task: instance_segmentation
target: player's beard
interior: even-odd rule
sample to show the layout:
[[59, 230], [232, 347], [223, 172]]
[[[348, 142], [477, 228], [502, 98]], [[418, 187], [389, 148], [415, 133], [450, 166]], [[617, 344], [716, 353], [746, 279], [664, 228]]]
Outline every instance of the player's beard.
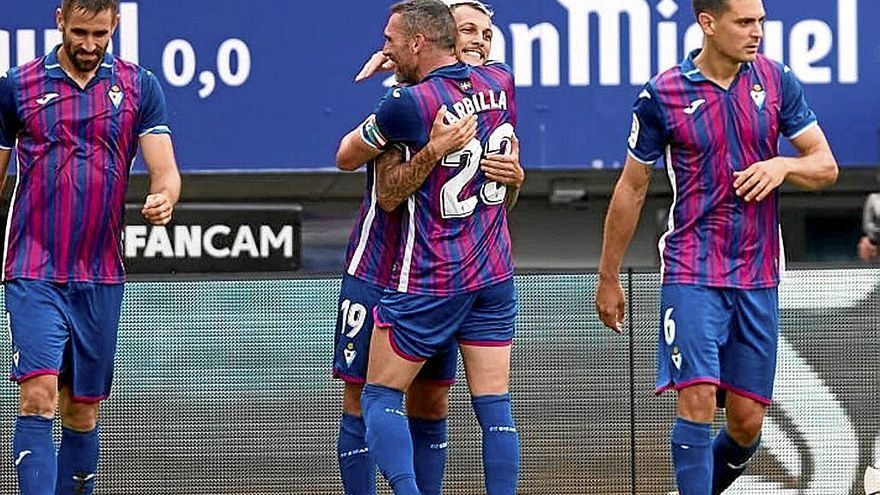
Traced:
[[410, 85], [416, 84], [419, 82], [417, 74], [417, 65], [410, 59], [406, 59], [398, 58], [394, 60], [395, 64], [395, 77], [398, 83]]
[[398, 70], [396, 70], [395, 75], [397, 82], [402, 84], [413, 85], [419, 82], [416, 77], [409, 73], [410, 72], [401, 71], [398, 65]]
[[[92, 73], [102, 61], [108, 45], [96, 47], [95, 51], [91, 54], [80, 48], [74, 48], [70, 42], [64, 41], [63, 47], [69, 59], [74, 66], [76, 70], [82, 73]], [[86, 54], [94, 56], [87, 59], [80, 58]]]

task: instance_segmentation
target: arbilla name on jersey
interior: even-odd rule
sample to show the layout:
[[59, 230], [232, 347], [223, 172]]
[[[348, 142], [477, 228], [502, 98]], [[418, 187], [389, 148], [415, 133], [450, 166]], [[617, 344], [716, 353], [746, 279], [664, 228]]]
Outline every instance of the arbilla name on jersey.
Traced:
[[466, 116], [477, 113], [495, 110], [507, 110], [508, 106], [508, 98], [505, 90], [500, 91], [488, 90], [471, 94], [452, 104], [452, 111], [447, 112], [445, 120], [448, 123], [455, 123]]
[[299, 205], [292, 205], [289, 209], [273, 207], [263, 211], [257, 206], [221, 205], [188, 205], [175, 211], [175, 219], [168, 226], [154, 226], [145, 222], [130, 205], [127, 209], [126, 225], [122, 244], [127, 272], [137, 274], [239, 272], [293, 271], [299, 267], [301, 246]]

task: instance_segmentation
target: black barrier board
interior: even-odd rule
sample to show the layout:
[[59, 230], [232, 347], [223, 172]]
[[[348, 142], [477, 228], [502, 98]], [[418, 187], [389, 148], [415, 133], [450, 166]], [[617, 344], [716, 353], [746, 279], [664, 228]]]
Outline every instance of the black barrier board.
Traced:
[[176, 205], [172, 222], [165, 226], [152, 226], [141, 216], [141, 205], [131, 204], [126, 205], [126, 224], [122, 245], [127, 273], [141, 275], [158, 275], [182, 273], [244, 273], [293, 272], [301, 266], [301, 206], [293, 203], [286, 204], [183, 203]]

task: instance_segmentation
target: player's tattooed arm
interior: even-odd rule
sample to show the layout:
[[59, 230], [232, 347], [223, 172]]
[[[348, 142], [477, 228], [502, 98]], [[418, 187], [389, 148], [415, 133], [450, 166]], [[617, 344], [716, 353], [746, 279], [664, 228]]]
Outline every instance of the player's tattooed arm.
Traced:
[[510, 153], [502, 154], [494, 154], [486, 155], [481, 162], [481, 167], [488, 179], [496, 181], [506, 187], [505, 206], [510, 211], [516, 203], [519, 195], [519, 191], [525, 179], [525, 174], [519, 160], [520, 150], [518, 138], [513, 134], [511, 141], [511, 149]]
[[471, 115], [452, 123], [444, 122], [446, 108], [444, 104], [439, 110], [432, 125], [428, 143], [411, 158], [410, 162], [404, 162], [402, 155], [399, 151], [395, 153], [386, 152], [377, 159], [376, 167], [377, 181], [377, 201], [381, 209], [389, 212], [395, 210], [402, 202], [419, 188], [441, 158], [449, 153], [460, 149], [476, 136], [477, 116]]
[[390, 212], [394, 210], [408, 197], [418, 189], [444, 154], [440, 153], [435, 145], [429, 143], [413, 156], [410, 162], [405, 162], [403, 152], [396, 148], [386, 151], [376, 159], [377, 183], [377, 203], [385, 211]]

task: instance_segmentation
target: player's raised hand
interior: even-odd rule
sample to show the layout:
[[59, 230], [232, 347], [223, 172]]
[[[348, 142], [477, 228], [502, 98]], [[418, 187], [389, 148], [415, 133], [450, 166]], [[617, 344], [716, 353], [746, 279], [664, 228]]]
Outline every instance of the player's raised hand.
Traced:
[[395, 65], [381, 50], [374, 53], [367, 61], [355, 77], [355, 82], [360, 82], [367, 79], [377, 73], [380, 72], [394, 71]]
[[142, 209], [142, 213], [145, 219], [154, 225], [165, 225], [171, 221], [173, 210], [173, 205], [164, 193], [155, 193], [147, 196], [144, 205]]
[[776, 157], [769, 160], [754, 163], [745, 170], [734, 172], [734, 186], [737, 196], [742, 197], [746, 202], [763, 200], [785, 180], [788, 170], [785, 157]]
[[600, 278], [597, 289], [595, 302], [598, 315], [605, 326], [617, 333], [622, 333], [625, 314], [626, 300], [619, 279], [615, 280]]
[[446, 105], [442, 105], [438, 111], [431, 128], [429, 140], [441, 156], [462, 149], [468, 143], [476, 137], [477, 125], [477, 119], [476, 115], [469, 115], [457, 121], [450, 123], [447, 122], [446, 116], [448, 112]]
[[517, 137], [514, 134], [511, 138], [511, 145], [509, 153], [500, 153], [486, 154], [481, 163], [481, 168], [488, 179], [498, 182], [506, 186], [520, 188], [524, 182], [525, 174], [519, 160], [520, 150], [520, 145]]

